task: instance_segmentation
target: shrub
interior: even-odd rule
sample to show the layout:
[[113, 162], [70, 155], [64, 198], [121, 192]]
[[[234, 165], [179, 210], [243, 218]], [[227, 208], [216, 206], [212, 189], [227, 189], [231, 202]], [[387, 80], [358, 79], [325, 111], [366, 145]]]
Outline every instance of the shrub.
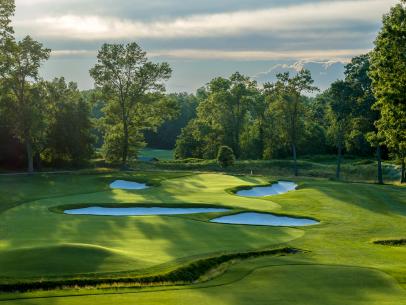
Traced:
[[221, 146], [218, 152], [217, 159], [218, 164], [222, 167], [225, 168], [233, 165], [235, 161], [235, 158], [233, 150], [230, 147], [226, 146]]

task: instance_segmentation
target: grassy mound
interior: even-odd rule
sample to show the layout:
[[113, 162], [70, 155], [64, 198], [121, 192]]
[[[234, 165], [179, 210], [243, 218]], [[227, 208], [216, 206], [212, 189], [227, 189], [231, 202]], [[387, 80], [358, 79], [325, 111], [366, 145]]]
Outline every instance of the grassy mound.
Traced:
[[[19, 282], [7, 284], [0, 284], [0, 291], [5, 292], [24, 292], [32, 290], [40, 290], [88, 287], [88, 286], [95, 287], [102, 285], [106, 285], [118, 287], [121, 286], [133, 286], [131, 285], [142, 286], [161, 285], [170, 283], [175, 284], [184, 283], [192, 283], [196, 281], [205, 274], [225, 263], [235, 260], [241, 260], [270, 255], [282, 255], [295, 254], [300, 252], [300, 250], [291, 248], [278, 249], [229, 254], [198, 260], [167, 273], [147, 276], [129, 277], [114, 277], [84, 278], [68, 279], [64, 280], [60, 279], [45, 281], [47, 280], [26, 282]], [[43, 254], [49, 255], [48, 252]], [[75, 249], [69, 249], [70, 251]], [[93, 257], [97, 258], [97, 255]]]
[[76, 274], [92, 273], [103, 268], [102, 266], [108, 266], [108, 268], [113, 270], [117, 267], [122, 267], [122, 265], [131, 261], [131, 258], [124, 254], [109, 248], [99, 246], [82, 244], [64, 244], [60, 245], [55, 245], [44, 247], [35, 247], [4, 251], [0, 252], [0, 266], [7, 266], [1, 270], [2, 276], [14, 278], [17, 273], [20, 277], [29, 276], [35, 276], [39, 277], [48, 276], [60, 276]]

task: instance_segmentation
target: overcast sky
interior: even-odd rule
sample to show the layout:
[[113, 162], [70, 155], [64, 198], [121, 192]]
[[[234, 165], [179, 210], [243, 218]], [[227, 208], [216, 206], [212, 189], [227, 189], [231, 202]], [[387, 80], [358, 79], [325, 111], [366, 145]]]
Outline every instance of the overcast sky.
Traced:
[[238, 70], [261, 81], [271, 80], [275, 73], [283, 69], [294, 71], [303, 66], [310, 68], [315, 75], [316, 83], [323, 88], [331, 81], [342, 76], [342, 70], [337, 65], [343, 65], [349, 58], [369, 51], [373, 46], [373, 41], [380, 27], [382, 17], [397, 0], [207, 0], [201, 1], [169, 0], [16, 0], [17, 9], [14, 24], [17, 37], [29, 34], [53, 50], [52, 56], [42, 69], [43, 76], [47, 79], [63, 75], [69, 80], [77, 81], [82, 89], [93, 88], [93, 83], [87, 71], [95, 64], [97, 51], [103, 42], [115, 43], [138, 42], [147, 52], [152, 61], [168, 61], [174, 70], [173, 77], [168, 83], [168, 91], [193, 91], [217, 76], [227, 76]]

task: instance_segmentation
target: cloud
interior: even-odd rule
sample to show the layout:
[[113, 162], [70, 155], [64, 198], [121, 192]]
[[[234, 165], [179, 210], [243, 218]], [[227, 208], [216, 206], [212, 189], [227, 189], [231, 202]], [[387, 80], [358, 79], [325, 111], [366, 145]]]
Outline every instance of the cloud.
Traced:
[[336, 60], [327, 59], [329, 60], [300, 60], [296, 62], [289, 64], [279, 64], [272, 66], [269, 70], [257, 74], [254, 77], [259, 83], [272, 82], [276, 80], [276, 74], [284, 72], [289, 72], [293, 74], [298, 72], [303, 69], [307, 69], [310, 70], [316, 86], [323, 90], [327, 89], [331, 83], [338, 79], [343, 79], [344, 75], [345, 65], [350, 61], [346, 59]]
[[17, 10], [14, 25], [18, 39], [28, 34], [53, 49], [51, 60], [46, 63], [43, 70], [44, 77], [51, 78], [55, 76], [64, 75], [70, 79], [79, 81], [82, 88], [89, 88], [94, 84], [87, 72], [95, 64], [97, 52], [102, 42], [121, 43], [136, 40], [154, 61], [167, 61], [173, 66], [174, 74], [168, 85], [172, 91], [183, 90], [192, 91], [217, 76], [227, 76], [236, 71], [249, 75], [256, 76], [258, 80], [273, 81], [277, 72], [290, 71], [294, 73], [304, 67], [311, 70], [317, 86], [324, 88], [330, 82], [342, 77], [345, 63], [352, 57], [369, 51], [380, 25], [382, 15], [399, 0], [228, 0], [214, 1], [155, 0], [151, 1], [138, 0], [16, 0]]
[[41, 4], [48, 3], [52, 3], [52, 0], [16, 0], [15, 2], [17, 7], [24, 6], [35, 6]]
[[[370, 50], [364, 49], [334, 50], [317, 50], [295, 51], [283, 51], [279, 52], [250, 50], [246, 51], [213, 50], [201, 49], [173, 49], [171, 50], [151, 50], [147, 53], [149, 57], [154, 58], [177, 59], [206, 60], [222, 60], [245, 61], [280, 60], [299, 60], [294, 66], [288, 67], [298, 71], [309, 62], [313, 62], [318, 61], [327, 67], [332, 64], [338, 61], [342, 62], [346, 62], [354, 56], [368, 52]], [[94, 50], [53, 50], [51, 55], [54, 57], [96, 57], [98, 51]], [[323, 60], [328, 57], [330, 60]]]
[[96, 57], [97, 55], [97, 51], [93, 50], [54, 50], [51, 52], [51, 56], [54, 57], [88, 57], [88, 56], [92, 57]]
[[237, 51], [219, 50], [183, 49], [181, 50], [170, 50], [152, 51], [147, 54], [153, 57], [167, 57], [174, 58], [197, 59], [218, 59], [241, 60], [276, 60], [299, 59], [313, 60], [327, 58], [344, 61], [349, 58], [369, 51], [364, 49], [340, 50], [316, 50], [294, 51], [284, 51], [280, 52], [266, 51]]
[[[184, 58], [187, 59], [215, 59], [238, 60], [275, 60], [302, 59], [302, 61], [297, 63], [298, 64], [328, 58], [334, 62], [339, 61], [345, 62], [351, 57], [368, 52], [370, 50], [364, 49], [336, 50], [313, 50], [297, 51], [295, 50], [274, 52], [272, 51], [237, 51], [219, 50], [184, 49], [180, 50], [168, 50], [154, 51], [147, 53], [152, 57]], [[328, 64], [330, 62], [325, 60], [324, 64]]]
[[376, 23], [380, 20], [381, 16], [397, 0], [361, 0], [351, 1], [323, 2], [266, 9], [195, 15], [168, 20], [155, 21], [149, 22], [92, 15], [85, 16], [72, 14], [57, 16], [39, 17], [33, 20], [22, 20], [17, 23], [17, 27], [24, 28], [30, 32], [35, 32], [35, 36], [46, 37], [63, 37], [73, 39], [91, 40], [152, 38], [157, 39], [235, 36], [246, 35], [253, 33], [266, 35], [270, 33], [277, 34], [290, 33], [299, 34], [303, 32], [328, 29], [340, 31], [352, 23]]

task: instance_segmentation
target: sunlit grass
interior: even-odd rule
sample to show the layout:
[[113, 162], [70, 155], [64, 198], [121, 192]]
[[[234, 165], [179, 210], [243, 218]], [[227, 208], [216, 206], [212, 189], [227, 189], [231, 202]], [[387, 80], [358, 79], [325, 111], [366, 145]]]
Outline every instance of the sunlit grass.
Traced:
[[[73, 297], [2, 302], [8, 304], [122, 304], [178, 304], [182, 303], [209, 304], [323, 304], [406, 304], [406, 246], [394, 247], [374, 244], [375, 240], [401, 239], [406, 237], [406, 188], [393, 185], [382, 186], [363, 183], [347, 183], [308, 178], [293, 179], [299, 184], [299, 190], [283, 195], [264, 198], [247, 198], [234, 195], [227, 190], [238, 186], [264, 184], [284, 177], [233, 176], [216, 174], [156, 173], [126, 173], [114, 172], [100, 175], [65, 175], [22, 177], [1, 177], [0, 191], [2, 202], [13, 199], [2, 207], [0, 231], [2, 238], [0, 245], [0, 281], [6, 282], [35, 277], [48, 278], [69, 277], [78, 275], [90, 277], [115, 272], [132, 272], [136, 274], [156, 273], [172, 270], [186, 262], [211, 255], [267, 248], [284, 244], [309, 251], [304, 253], [286, 257], [266, 257], [238, 262], [222, 275], [210, 281], [193, 286], [158, 288], [107, 290], [72, 290], [1, 295], [2, 299], [22, 297], [82, 294], [97, 294], [91, 297]], [[235, 210], [248, 210], [279, 213], [318, 219], [322, 224], [304, 228], [279, 228], [213, 224], [206, 221], [218, 214], [170, 216], [118, 217], [75, 216], [51, 212], [50, 207], [97, 203], [126, 205], [136, 203], [169, 205], [199, 203], [227, 206]], [[154, 187], [140, 191], [109, 190], [108, 183], [118, 178], [152, 182]]]

